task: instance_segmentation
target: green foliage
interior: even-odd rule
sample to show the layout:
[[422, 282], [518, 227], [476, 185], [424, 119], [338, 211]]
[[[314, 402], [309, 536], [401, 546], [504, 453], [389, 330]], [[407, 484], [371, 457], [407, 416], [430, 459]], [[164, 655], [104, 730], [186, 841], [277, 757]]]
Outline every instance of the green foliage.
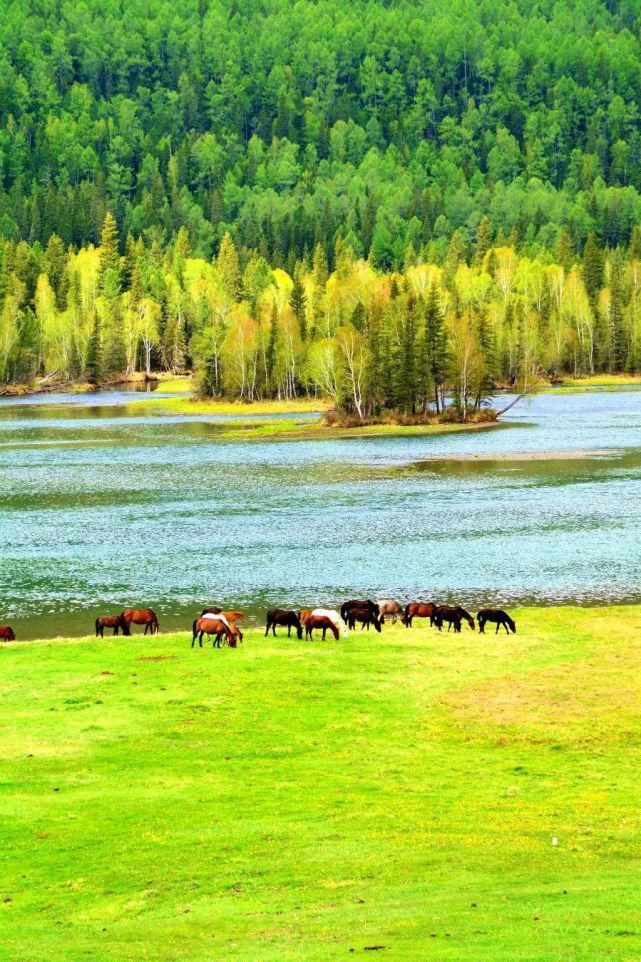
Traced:
[[574, 250], [581, 250], [590, 231], [609, 247], [628, 242], [641, 213], [641, 95], [635, 68], [641, 57], [641, 13], [634, 5], [577, 0], [568, 10], [564, 4], [458, 3], [436, 0], [426, 8], [408, 0], [388, 5], [370, 0], [259, 4], [251, 0], [230, 12], [223, 0], [130, 2], [125, 17], [118, 5], [91, 0], [79, 11], [50, 0], [35, 5], [5, 4], [0, 8], [2, 116], [0, 135], [0, 236], [47, 245], [54, 234], [64, 245], [98, 244], [108, 216], [118, 221], [121, 248], [128, 234], [170, 242], [182, 228], [192, 253], [211, 258], [229, 232], [238, 250], [255, 249], [271, 264], [293, 270], [294, 263], [321, 243], [331, 253], [338, 237], [384, 270], [403, 268], [410, 246], [417, 254], [432, 238], [446, 247], [454, 230], [476, 247], [479, 261], [490, 242], [518, 233], [532, 254], [551, 245], [563, 223]]

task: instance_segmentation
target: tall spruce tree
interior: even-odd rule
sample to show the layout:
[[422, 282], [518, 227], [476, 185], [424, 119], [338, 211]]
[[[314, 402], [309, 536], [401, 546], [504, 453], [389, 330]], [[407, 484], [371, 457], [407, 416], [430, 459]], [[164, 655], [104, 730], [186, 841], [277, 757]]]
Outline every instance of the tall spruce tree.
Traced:
[[89, 347], [87, 361], [87, 372], [89, 381], [94, 384], [98, 384], [102, 381], [105, 371], [101, 322], [97, 311], [94, 315], [92, 331], [89, 343]]
[[441, 413], [444, 406], [444, 386], [448, 364], [447, 340], [444, 325], [444, 316], [438, 291], [433, 282], [428, 289], [425, 306], [425, 334], [427, 362], [436, 412]]
[[588, 236], [584, 249], [582, 263], [582, 274], [588, 296], [593, 307], [595, 306], [604, 282], [605, 256], [593, 232]]

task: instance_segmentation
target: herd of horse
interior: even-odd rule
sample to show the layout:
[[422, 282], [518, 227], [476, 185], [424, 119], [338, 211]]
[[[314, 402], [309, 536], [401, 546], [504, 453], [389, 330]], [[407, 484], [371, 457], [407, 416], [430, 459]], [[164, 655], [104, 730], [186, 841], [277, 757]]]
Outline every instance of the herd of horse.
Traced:
[[[439, 605], [433, 602], [415, 601], [403, 606], [391, 599], [376, 601], [368, 599], [353, 599], [342, 604], [340, 610], [321, 608], [296, 610], [279, 608], [268, 610], [264, 636], [276, 635], [276, 627], [286, 627], [289, 638], [293, 628], [299, 639], [313, 640], [313, 631], [320, 631], [324, 641], [328, 630], [336, 640], [343, 634], [360, 626], [361, 630], [373, 628], [380, 633], [387, 618], [411, 628], [415, 618], [429, 619], [430, 625], [441, 631], [444, 624], [458, 633], [464, 621], [474, 631], [475, 618], [460, 605]], [[213, 646], [220, 648], [223, 643], [235, 648], [243, 639], [243, 634], [237, 623], [244, 620], [243, 612], [227, 611], [217, 607], [204, 608], [192, 625], [192, 649], [197, 642], [202, 649], [205, 634], [212, 639]], [[131, 635], [131, 625], [144, 625], [144, 635], [159, 633], [159, 620], [152, 608], [135, 609], [126, 608], [120, 614], [102, 615], [95, 619], [96, 637], [104, 637], [104, 629], [113, 629], [113, 635]], [[516, 632], [515, 622], [502, 608], [484, 608], [477, 613], [476, 620], [480, 633], [484, 633], [486, 624], [496, 624], [496, 634], [502, 626], [508, 635]], [[0, 640], [11, 641], [17, 639], [14, 630], [8, 625], [0, 625]]]

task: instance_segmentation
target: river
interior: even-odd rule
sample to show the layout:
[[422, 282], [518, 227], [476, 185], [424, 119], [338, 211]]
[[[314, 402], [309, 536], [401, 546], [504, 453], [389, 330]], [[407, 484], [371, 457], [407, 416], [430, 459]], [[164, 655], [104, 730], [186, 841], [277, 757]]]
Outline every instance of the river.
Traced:
[[186, 627], [204, 602], [246, 609], [257, 621], [271, 605], [301, 607], [359, 596], [456, 600], [473, 607], [484, 604], [641, 601], [641, 391], [617, 391], [564, 395], [542, 394], [518, 403], [499, 428], [471, 433], [421, 437], [345, 440], [222, 442], [218, 436], [221, 418], [136, 416], [131, 393], [0, 400], [0, 623], [10, 622], [22, 638], [87, 634], [97, 613], [119, 610], [124, 605], [151, 605], [157, 610], [162, 628]]

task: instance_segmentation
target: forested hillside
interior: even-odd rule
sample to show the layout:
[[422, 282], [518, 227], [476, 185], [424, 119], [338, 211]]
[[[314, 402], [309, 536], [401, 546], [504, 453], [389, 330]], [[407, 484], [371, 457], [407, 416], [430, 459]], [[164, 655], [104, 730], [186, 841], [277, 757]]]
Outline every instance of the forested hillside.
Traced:
[[[468, 326], [474, 335], [475, 365], [485, 379], [519, 377], [526, 340], [533, 370], [638, 369], [637, 284], [641, 214], [641, 10], [634, 0], [389, 2], [328, 0], [85, 1], [17, 0], [0, 6], [0, 298], [0, 380], [25, 380], [54, 368], [72, 373], [193, 365], [216, 372], [209, 389], [240, 391], [246, 396], [286, 389], [265, 363], [249, 384], [229, 352], [241, 315], [259, 331], [280, 371], [277, 346], [292, 315], [301, 355], [290, 366], [286, 391], [308, 389], [320, 336], [336, 345], [345, 324], [373, 339], [393, 308], [399, 317], [424, 316], [431, 293], [444, 320], [445, 381]], [[234, 283], [221, 270], [233, 250]]]
[[494, 231], [524, 244], [553, 248], [562, 223], [580, 248], [592, 229], [609, 245], [626, 242], [640, 213], [641, 8], [634, 0], [519, 0], [399, 0], [387, 3], [380, 0], [232, 0], [78, 0], [16, 0], [0, 5], [0, 60], [2, 235], [44, 244], [54, 231], [67, 244], [97, 243], [106, 208], [115, 215], [123, 238], [130, 232], [167, 242], [184, 225], [198, 254], [210, 257], [228, 228], [239, 246], [255, 248], [275, 266], [288, 266], [321, 241], [331, 253], [337, 233], [345, 238], [357, 255], [372, 256], [377, 268], [402, 267], [409, 244], [417, 251], [433, 237], [441, 249], [457, 228], [469, 239], [486, 213]]

